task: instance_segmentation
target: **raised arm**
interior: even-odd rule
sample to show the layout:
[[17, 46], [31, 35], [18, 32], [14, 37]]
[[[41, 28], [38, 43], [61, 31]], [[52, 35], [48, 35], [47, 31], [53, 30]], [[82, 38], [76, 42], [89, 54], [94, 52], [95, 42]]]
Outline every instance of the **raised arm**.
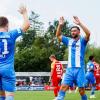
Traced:
[[23, 18], [23, 23], [21, 28], [23, 32], [26, 32], [27, 30], [30, 26], [30, 22], [28, 17], [27, 10], [25, 6], [21, 6], [19, 9], [19, 11]]
[[90, 32], [88, 28], [81, 22], [77, 16], [73, 16], [74, 20], [74, 23], [78, 25], [82, 28], [86, 35], [85, 37], [86, 41], [89, 41], [90, 36]]
[[60, 17], [59, 22], [59, 24], [57, 28], [56, 35], [59, 41], [61, 42], [62, 40], [61, 30], [64, 24], [64, 18], [62, 17]]

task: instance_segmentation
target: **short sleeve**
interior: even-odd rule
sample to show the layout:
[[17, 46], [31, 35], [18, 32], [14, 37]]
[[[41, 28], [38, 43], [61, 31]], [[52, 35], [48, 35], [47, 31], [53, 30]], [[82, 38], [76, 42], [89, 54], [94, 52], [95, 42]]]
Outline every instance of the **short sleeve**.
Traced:
[[69, 38], [65, 36], [62, 36], [62, 43], [66, 45], [67, 46], [68, 46]]
[[88, 42], [86, 41], [85, 37], [81, 37], [82, 45], [87, 45]]
[[93, 64], [89, 66], [91, 67], [89, 68], [94, 69], [94, 65]]
[[51, 69], [55, 68], [54, 67], [54, 64], [56, 63], [52, 62], [51, 65]]
[[21, 36], [23, 32], [22, 31], [20, 28], [12, 30], [9, 32], [11, 36], [15, 41], [19, 36]]

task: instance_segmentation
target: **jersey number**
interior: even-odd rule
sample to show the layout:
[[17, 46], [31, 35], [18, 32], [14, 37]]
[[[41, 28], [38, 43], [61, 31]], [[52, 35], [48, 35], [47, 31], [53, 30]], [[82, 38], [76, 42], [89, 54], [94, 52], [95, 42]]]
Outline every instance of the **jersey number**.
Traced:
[[4, 51], [1, 53], [4, 55], [9, 53], [8, 49], [7, 48], [7, 40], [6, 39], [2, 39], [2, 41], [4, 44]]
[[62, 65], [56, 65], [56, 67], [57, 75], [61, 75], [61, 68], [60, 70], [61, 66]]

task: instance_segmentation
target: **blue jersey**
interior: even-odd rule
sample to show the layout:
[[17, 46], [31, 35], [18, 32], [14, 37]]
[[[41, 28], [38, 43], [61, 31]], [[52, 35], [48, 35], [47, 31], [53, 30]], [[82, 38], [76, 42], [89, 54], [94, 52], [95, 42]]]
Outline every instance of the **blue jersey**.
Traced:
[[92, 61], [90, 61], [87, 63], [87, 67], [86, 80], [86, 85], [90, 83], [93, 84], [97, 83], [96, 82], [96, 80], [94, 74], [94, 65]]
[[87, 64], [87, 72], [94, 71], [94, 65], [92, 61], [89, 61]]
[[68, 67], [71, 67], [69, 68], [74, 67], [78, 67], [79, 68], [84, 67], [84, 60], [85, 50], [87, 42], [85, 39], [86, 38], [80, 37], [79, 40], [76, 41], [75, 39], [64, 36], [62, 36], [62, 41], [67, 47], [68, 45], [68, 55], [69, 53], [68, 58]]
[[22, 34], [22, 30], [19, 28], [8, 32], [0, 32], [0, 68], [3, 68], [12, 67], [13, 69], [14, 65], [14, 56], [15, 46], [15, 42], [18, 36], [20, 36]]

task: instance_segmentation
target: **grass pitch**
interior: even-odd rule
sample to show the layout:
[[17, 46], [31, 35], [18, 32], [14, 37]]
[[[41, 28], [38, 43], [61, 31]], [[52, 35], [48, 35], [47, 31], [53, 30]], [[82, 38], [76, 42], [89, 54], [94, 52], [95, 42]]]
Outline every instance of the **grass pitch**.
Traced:
[[[54, 99], [53, 92], [54, 91], [17, 91], [15, 94], [15, 100], [53, 100]], [[68, 94], [70, 93], [66, 93], [66, 95], [65, 100], [81, 100], [80, 97], [79, 93], [73, 93], [75, 92], [72, 93]], [[91, 99], [92, 100], [100, 100], [100, 91], [96, 91], [96, 99]], [[86, 93], [88, 97], [89, 98], [90, 92], [91, 91], [87, 91]], [[87, 99], [89, 100], [91, 100], [89, 99]]]

